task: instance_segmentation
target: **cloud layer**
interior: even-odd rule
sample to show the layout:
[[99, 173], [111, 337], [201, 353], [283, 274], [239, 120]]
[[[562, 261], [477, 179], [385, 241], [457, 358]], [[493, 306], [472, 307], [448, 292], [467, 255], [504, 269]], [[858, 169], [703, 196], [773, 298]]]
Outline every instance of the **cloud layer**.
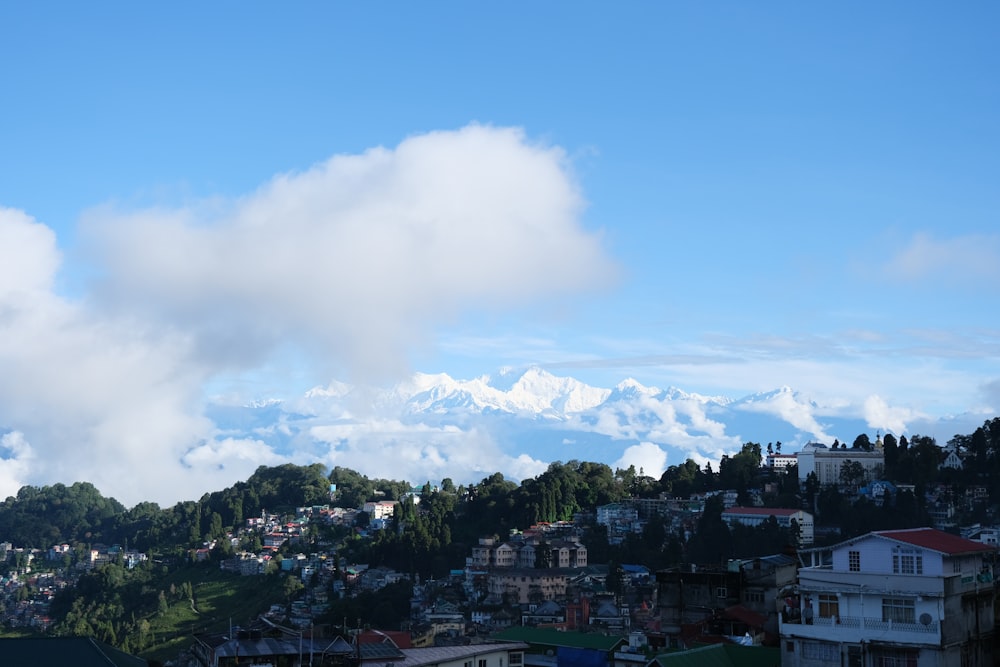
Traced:
[[[359, 155], [338, 155], [304, 172], [281, 175], [241, 199], [195, 202], [185, 207], [127, 211], [104, 206], [86, 213], [82, 234], [100, 280], [82, 300], [66, 299], [52, 290], [61, 260], [53, 231], [20, 210], [0, 209], [0, 434], [0, 496], [14, 493], [20, 485], [88, 480], [124, 502], [178, 500], [242, 479], [258, 465], [283, 460], [259, 441], [221, 433], [204, 415], [205, 387], [283, 363], [296, 349], [321, 380], [339, 372], [356, 381], [390, 379], [406, 372], [407, 353], [429, 343], [434, 328], [470, 310], [496, 312], [608, 284], [615, 272], [597, 236], [580, 225], [584, 204], [561, 149], [533, 144], [517, 129], [475, 126], [411, 137], [394, 149], [376, 148]], [[312, 450], [315, 459], [343, 464], [355, 460], [349, 452]], [[437, 454], [425, 448], [410, 456], [432, 460]], [[401, 439], [398, 453], [410, 451]]]

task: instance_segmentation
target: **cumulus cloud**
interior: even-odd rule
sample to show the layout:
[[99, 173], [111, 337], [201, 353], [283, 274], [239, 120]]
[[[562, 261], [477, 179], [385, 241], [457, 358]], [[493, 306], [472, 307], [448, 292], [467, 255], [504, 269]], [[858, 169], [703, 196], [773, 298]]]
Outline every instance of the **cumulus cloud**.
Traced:
[[871, 427], [898, 434], [905, 434], [909, 423], [926, 417], [922, 414], [909, 408], [901, 407], [892, 407], [881, 397], [874, 394], [865, 399], [863, 409], [864, 417], [867, 423]]
[[0, 207], [0, 303], [10, 306], [12, 301], [28, 297], [33, 298], [50, 290], [56, 269], [61, 260], [56, 244], [55, 234], [47, 227], [18, 210]]
[[489, 433], [478, 428], [462, 429], [452, 425], [437, 427], [421, 424], [407, 424], [394, 420], [372, 420], [363, 422], [317, 425], [310, 430], [312, 436], [326, 451], [323, 460], [327, 465], [351, 468], [373, 476], [399, 479], [436, 481], [446, 475], [456, 480], [477, 480], [499, 471], [515, 479], [534, 477], [546, 470], [548, 463], [532, 458], [529, 454], [507, 455]]
[[377, 148], [360, 155], [336, 156], [304, 172], [279, 176], [252, 194], [221, 210], [217, 205], [174, 211], [102, 212], [88, 224], [110, 278], [102, 293], [112, 302], [132, 311], [138, 308], [193, 333], [208, 358], [243, 363], [254, 360], [280, 342], [299, 341], [325, 353], [321, 357], [348, 371], [352, 381], [393, 377], [405, 366], [406, 351], [435, 325], [468, 308], [492, 310], [608, 283], [615, 271], [602, 252], [599, 236], [584, 231], [579, 223], [584, 201], [568, 172], [563, 150], [529, 143], [520, 130], [473, 125], [454, 132], [437, 132], [408, 138], [395, 149]]
[[212, 426], [199, 415], [194, 400], [205, 377], [197, 367], [185, 362], [187, 345], [183, 338], [164, 334], [152, 335], [147, 325], [128, 317], [100, 318], [84, 306], [62, 299], [49, 290], [58, 258], [51, 231], [22, 213], [0, 212], [0, 239], [17, 245], [0, 244], [4, 253], [33, 267], [15, 275], [5, 275], [0, 302], [0, 427], [17, 432], [31, 446], [32, 457], [23, 457], [23, 450], [15, 448], [16, 475], [6, 475], [0, 482], [0, 494], [13, 494], [21, 484], [90, 481], [106, 492], [133, 501], [152, 495], [161, 500], [170, 486], [179, 483], [163, 475], [179, 467], [178, 456], [187, 444], [209, 437]]
[[23, 434], [17, 431], [0, 435], [0, 493], [4, 490], [11, 490], [3, 494], [4, 497], [11, 495], [12, 491], [24, 485], [24, 479], [29, 469], [34, 453], [30, 445], [24, 438]]
[[743, 410], [762, 413], [777, 416], [800, 431], [812, 434], [819, 441], [828, 441], [833, 439], [816, 419], [814, 414], [818, 408], [812, 402], [803, 399], [788, 387], [784, 387], [763, 400], [748, 402], [738, 407]]
[[224, 438], [215, 441], [202, 443], [186, 452], [181, 459], [184, 464], [193, 468], [214, 467], [218, 469], [228, 468], [241, 479], [247, 478], [261, 465], [274, 466], [289, 462], [286, 458], [279, 455], [266, 443], [260, 440], [233, 438]]
[[543, 470], [544, 464], [527, 457], [493, 460], [476, 452], [491, 445], [482, 434], [442, 434], [418, 442], [373, 431], [360, 440], [366, 449], [312, 448], [278, 453], [262, 434], [259, 440], [221, 432], [204, 414], [206, 388], [227, 375], [251, 375], [295, 347], [321, 380], [345, 371], [354, 379], [385, 378], [404, 371], [408, 351], [429, 341], [435, 327], [469, 309], [496, 311], [608, 283], [615, 270], [602, 250], [600, 237], [580, 226], [583, 201], [560, 148], [532, 143], [517, 129], [470, 126], [460, 130], [414, 136], [393, 149], [376, 148], [360, 155], [338, 155], [305, 171], [278, 176], [254, 192], [232, 201], [208, 200], [185, 207], [128, 211], [103, 206], [88, 212], [80, 234], [101, 279], [79, 302], [59, 296], [53, 288], [61, 260], [53, 231], [23, 212], [0, 208], [0, 432], [8, 432], [0, 446], [0, 494], [15, 493], [18, 485], [87, 480], [124, 502], [180, 500], [235, 482], [259, 463], [278, 463], [294, 454], [346, 465], [376, 456], [404, 479], [434, 463], [448, 462], [474, 469]]
[[680, 452], [681, 456], [699, 461], [716, 460], [740, 446], [738, 437], [726, 434], [726, 424], [708, 418], [704, 401], [694, 396], [675, 398], [645, 394], [636, 396], [632, 400], [604, 405], [580, 415], [573, 416], [568, 423], [575, 429], [597, 433], [618, 440], [649, 441], [662, 444]]
[[972, 234], [946, 239], [937, 239], [926, 233], [917, 233], [884, 267], [885, 274], [894, 280], [911, 281], [935, 280], [950, 284], [974, 285], [994, 291], [1000, 283], [1000, 234]]
[[656, 478], [662, 476], [667, 464], [667, 453], [657, 444], [650, 442], [644, 442], [626, 448], [621, 458], [613, 464], [613, 468], [627, 469], [634, 465], [637, 472], [641, 470], [645, 475]]

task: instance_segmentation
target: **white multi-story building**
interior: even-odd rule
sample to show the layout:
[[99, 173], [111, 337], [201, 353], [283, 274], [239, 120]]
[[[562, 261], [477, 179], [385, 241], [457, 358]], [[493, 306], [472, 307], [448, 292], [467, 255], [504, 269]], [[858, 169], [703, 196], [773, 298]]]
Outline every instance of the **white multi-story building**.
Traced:
[[468, 567], [484, 569], [493, 567], [498, 568], [535, 568], [540, 549], [548, 549], [547, 567], [560, 568], [574, 568], [587, 567], [587, 548], [577, 540], [555, 540], [548, 542], [534, 537], [530, 540], [514, 539], [510, 541], [500, 542], [493, 538], [480, 538], [478, 545], [473, 547], [471, 557], [466, 559]]
[[766, 466], [774, 470], [783, 470], [794, 465], [797, 465], [797, 457], [793, 454], [781, 454], [775, 453], [766, 456], [765, 462]]
[[811, 545], [814, 540], [814, 522], [812, 514], [799, 509], [752, 507], [732, 507], [723, 511], [721, 518], [730, 525], [737, 524], [752, 526], [759, 526], [770, 517], [774, 516], [779, 526], [786, 529], [792, 529], [794, 520], [797, 527], [798, 535], [798, 544], [803, 545]]
[[843, 448], [831, 449], [820, 443], [809, 443], [796, 455], [799, 480], [804, 483], [810, 473], [815, 473], [820, 485], [841, 485], [841, 469], [847, 461], [859, 463], [864, 471], [864, 479], [859, 481], [865, 483], [880, 479], [884, 473], [884, 452], [879, 438], [873, 451]]
[[370, 515], [370, 519], [391, 519], [394, 514], [395, 508], [398, 503], [397, 501], [370, 501], [363, 504], [362, 511]]
[[850, 667], [962, 667], [992, 664], [995, 590], [989, 557], [998, 549], [931, 528], [914, 529], [877, 531], [828, 547], [800, 551], [798, 596], [790, 599], [780, 622], [783, 667], [816, 667], [823, 665]]

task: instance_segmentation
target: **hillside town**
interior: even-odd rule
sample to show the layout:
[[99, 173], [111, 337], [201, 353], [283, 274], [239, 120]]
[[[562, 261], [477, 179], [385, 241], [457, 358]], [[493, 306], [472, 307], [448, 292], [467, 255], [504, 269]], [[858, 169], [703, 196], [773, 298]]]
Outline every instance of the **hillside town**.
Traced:
[[[187, 551], [188, 562], [242, 577], [282, 577], [290, 594], [284, 603], [275, 603], [252, 623], [224, 633], [200, 634], [172, 663], [189, 667], [233, 664], [237, 655], [258, 657], [253, 664], [307, 664], [261, 651], [299, 651], [294, 642], [308, 641], [308, 657], [331, 665], [387, 659], [409, 665], [409, 652], [448, 648], [457, 663], [488, 645], [508, 665], [669, 665], [680, 655], [722, 645], [731, 664], [750, 664], [753, 650], [772, 651], [775, 665], [990, 665], [997, 650], [998, 525], [959, 525], [954, 518], [972, 515], [994, 500], [983, 485], [968, 485], [962, 492], [942, 481], [922, 488], [932, 525], [872, 531], [846, 537], [814, 516], [819, 500], [803, 495], [800, 508], [763, 506], [775, 475], [795, 475], [803, 488], [811, 484], [878, 507], [892, 505], [897, 495], [915, 490], [884, 480], [885, 452], [881, 436], [869, 447], [851, 448], [810, 443], [797, 453], [761, 456], [757, 486], [692, 493], [687, 496], [632, 496], [576, 513], [572, 519], [538, 523], [502, 534], [481, 535], [465, 554], [464, 565], [436, 578], [347, 559], [344, 539], [365, 542], [402, 529], [402, 507], [420, 517], [422, 495], [441, 492], [428, 484], [395, 500], [368, 500], [356, 507], [340, 507], [336, 485], [331, 483], [328, 503], [299, 507], [290, 515], [262, 511], [219, 538]], [[80, 576], [110, 563], [129, 570], [148, 562], [147, 554], [117, 545], [79, 549], [60, 543], [45, 551], [0, 543], [7, 573], [0, 582], [3, 625], [43, 632], [51, 627], [50, 604], [59, 591], [73, 586]], [[777, 530], [786, 538], [773, 553], [721, 561], [687, 561], [659, 569], [639, 561], [595, 562], [586, 544], [597, 530], [605, 545], [627, 545], [647, 535], [650, 524], [660, 525], [667, 534], [693, 539], [713, 510], [728, 529]], [[350, 618], [330, 628], [331, 603], [404, 586], [410, 603], [405, 619], [395, 627], [363, 627]], [[942, 472], [964, 464], [960, 451], [945, 448], [939, 453]], [[321, 539], [332, 528], [340, 541]]]

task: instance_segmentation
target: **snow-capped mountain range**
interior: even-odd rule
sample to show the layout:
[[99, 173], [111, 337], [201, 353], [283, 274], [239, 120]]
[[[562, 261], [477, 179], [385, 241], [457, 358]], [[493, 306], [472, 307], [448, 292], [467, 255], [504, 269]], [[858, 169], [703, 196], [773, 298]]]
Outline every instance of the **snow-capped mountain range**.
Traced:
[[[334, 382], [287, 401], [259, 400], [244, 406], [213, 405], [208, 416], [218, 425], [220, 438], [243, 440], [268, 447], [277, 458], [303, 463], [315, 461], [352, 468], [370, 476], [417, 481], [450, 478], [457, 482], [473, 482], [498, 471], [515, 480], [540, 474], [553, 461], [584, 460], [602, 462], [615, 467], [633, 466], [658, 477], [664, 469], [690, 458], [703, 464], [739, 450], [743, 442], [783, 442], [783, 452], [795, 452], [806, 442], [852, 441], [860, 433], [890, 432], [936, 436], [941, 444], [956, 433], [970, 433], [985, 420], [981, 415], [942, 420], [893, 409], [880, 400], [824, 405], [787, 387], [736, 398], [689, 393], [673, 386], [662, 390], [627, 378], [612, 388], [597, 387], [535, 367], [507, 370], [462, 381], [443, 374], [418, 374], [385, 390]], [[901, 413], [910, 420], [899, 428]]]

